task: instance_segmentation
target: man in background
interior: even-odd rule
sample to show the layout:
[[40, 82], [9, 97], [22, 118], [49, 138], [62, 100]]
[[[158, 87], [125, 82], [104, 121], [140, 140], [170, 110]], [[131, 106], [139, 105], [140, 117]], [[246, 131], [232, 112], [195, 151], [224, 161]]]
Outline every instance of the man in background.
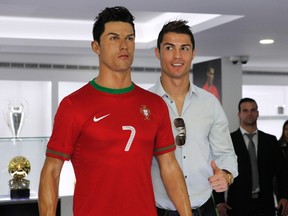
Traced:
[[288, 215], [288, 187], [287, 170], [279, 147], [275, 136], [265, 133], [257, 129], [257, 120], [259, 115], [257, 103], [254, 99], [248, 98], [244, 98], [240, 100], [238, 107], [238, 115], [240, 123], [239, 129], [232, 133], [231, 136], [236, 154], [238, 159], [238, 170], [239, 174], [232, 185], [229, 188], [226, 202], [223, 193], [214, 193], [214, 196], [218, 211], [220, 216], [271, 216], [275, 215], [275, 208], [273, 192], [273, 179], [276, 178], [279, 189], [278, 198], [279, 199], [278, 208], [279, 215], [284, 216]]

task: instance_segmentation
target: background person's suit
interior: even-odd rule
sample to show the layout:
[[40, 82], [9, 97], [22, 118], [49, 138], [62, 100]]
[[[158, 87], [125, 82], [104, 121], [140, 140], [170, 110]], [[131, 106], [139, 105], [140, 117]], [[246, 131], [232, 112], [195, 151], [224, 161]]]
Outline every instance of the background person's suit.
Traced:
[[[276, 137], [258, 130], [258, 147], [257, 154], [259, 178], [260, 195], [261, 202], [263, 207], [269, 216], [275, 215], [275, 206], [273, 196], [273, 178], [276, 177], [279, 187], [279, 198], [287, 197], [288, 181], [287, 174], [279, 146], [278, 146]], [[241, 131], [239, 129], [234, 132], [231, 135], [235, 152], [238, 158], [238, 169], [239, 175], [235, 179], [233, 184], [229, 188], [228, 193], [227, 202], [232, 208], [232, 210], [228, 211], [229, 216], [249, 216], [249, 212], [251, 208], [252, 195], [251, 193], [252, 183], [250, 159], [248, 151]], [[216, 205], [219, 203], [225, 202], [224, 197], [224, 193], [216, 193], [215, 191], [214, 196]]]

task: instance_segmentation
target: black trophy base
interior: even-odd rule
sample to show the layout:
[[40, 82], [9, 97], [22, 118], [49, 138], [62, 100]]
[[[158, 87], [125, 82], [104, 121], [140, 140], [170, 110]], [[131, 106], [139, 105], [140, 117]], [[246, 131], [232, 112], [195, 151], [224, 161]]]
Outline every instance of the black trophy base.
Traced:
[[30, 197], [30, 189], [11, 189], [10, 192], [10, 198], [13, 199], [28, 198]]

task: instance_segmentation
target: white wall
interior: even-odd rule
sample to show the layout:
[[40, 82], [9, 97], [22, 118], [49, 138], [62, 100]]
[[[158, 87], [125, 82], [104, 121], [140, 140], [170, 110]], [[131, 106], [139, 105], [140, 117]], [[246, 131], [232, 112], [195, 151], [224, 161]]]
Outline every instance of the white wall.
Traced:
[[[274, 135], [279, 139], [281, 135], [283, 123], [288, 119], [288, 85], [287, 87], [288, 79], [288, 73], [279, 73], [275, 72], [273, 73], [264, 74], [262, 73], [258, 74], [252, 73], [244, 73], [243, 78], [243, 97], [250, 97], [256, 100], [258, 105], [259, 115], [258, 124], [258, 128], [263, 131]], [[279, 115], [278, 111], [278, 106], [284, 107], [284, 113]]]
[[236, 65], [232, 64], [228, 58], [223, 58], [221, 62], [222, 70], [222, 105], [228, 119], [229, 123], [229, 127], [230, 131], [234, 131], [235, 130], [239, 127], [239, 123], [237, 115], [237, 106], [239, 101], [242, 97], [242, 66], [240, 65]]

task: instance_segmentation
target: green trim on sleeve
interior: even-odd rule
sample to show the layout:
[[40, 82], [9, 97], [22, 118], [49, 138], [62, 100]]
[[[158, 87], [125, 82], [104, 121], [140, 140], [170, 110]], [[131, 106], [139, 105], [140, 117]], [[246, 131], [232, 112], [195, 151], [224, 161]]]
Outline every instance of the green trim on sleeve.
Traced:
[[174, 149], [175, 148], [175, 144], [174, 144], [161, 148], [159, 148], [154, 150], [154, 154], [158, 154], [159, 153], [169, 151], [167, 150]]
[[46, 154], [50, 154], [62, 157], [63, 158], [65, 158], [69, 160], [71, 156], [67, 154], [62, 153], [48, 149], [46, 150]]

